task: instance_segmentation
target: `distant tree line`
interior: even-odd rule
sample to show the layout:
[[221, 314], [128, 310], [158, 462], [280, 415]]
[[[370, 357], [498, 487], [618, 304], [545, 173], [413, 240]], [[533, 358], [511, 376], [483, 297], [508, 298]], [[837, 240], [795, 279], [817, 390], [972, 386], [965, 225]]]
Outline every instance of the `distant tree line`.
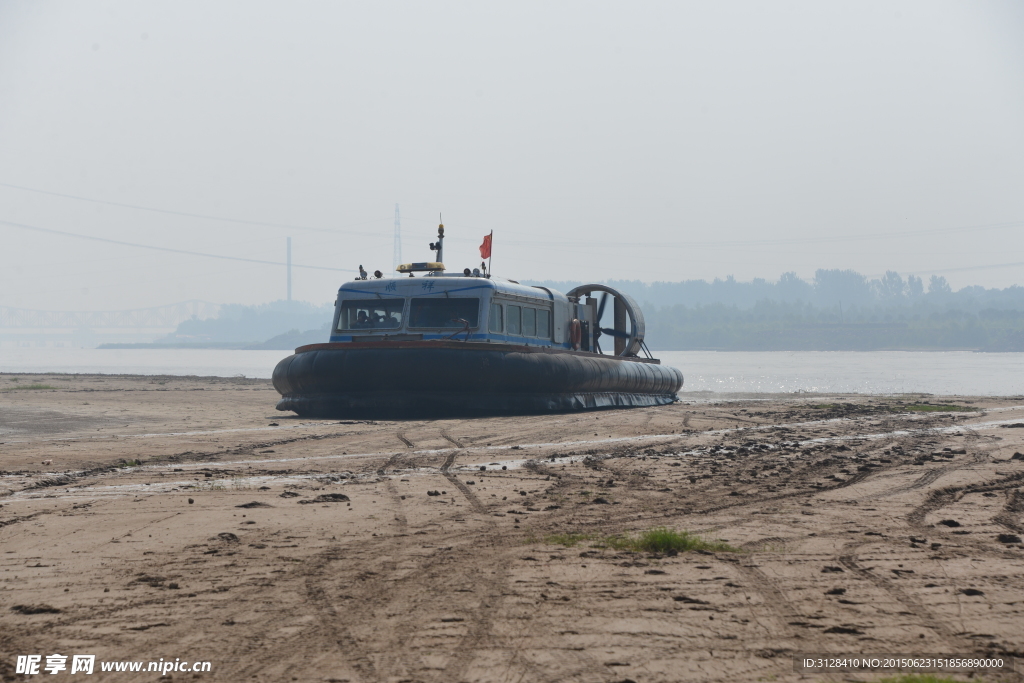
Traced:
[[[733, 278], [671, 282], [608, 281], [604, 283], [628, 294], [641, 303], [647, 323], [647, 339], [652, 348], [668, 350], [852, 350], [915, 349], [973, 349], [991, 351], [1024, 351], [1024, 286], [993, 290], [973, 285], [954, 292], [944, 277], [932, 275], [926, 287], [923, 279], [910, 275], [905, 279], [893, 270], [873, 281], [852, 270], [820, 269], [809, 282], [787, 272], [774, 283], [761, 278], [742, 283]], [[566, 292], [580, 282], [530, 282]]]
[[[647, 324], [647, 341], [653, 350], [835, 350], [930, 349], [973, 349], [991, 351], [1024, 351], [1024, 286], [990, 289], [972, 285], [954, 292], [944, 277], [932, 276], [927, 283], [912, 275], [905, 279], [893, 270], [873, 281], [854, 271], [820, 269], [809, 282], [787, 272], [774, 282], [763, 279], [741, 282], [732, 278], [675, 282], [607, 281], [603, 282], [630, 295], [641, 304]], [[327, 340], [334, 307], [293, 301], [278, 301], [258, 306], [224, 305], [218, 318], [186, 321], [158, 343], [174, 345], [235, 345], [240, 347], [285, 349]], [[566, 292], [582, 282], [525, 282]], [[605, 323], [611, 323], [609, 310]]]

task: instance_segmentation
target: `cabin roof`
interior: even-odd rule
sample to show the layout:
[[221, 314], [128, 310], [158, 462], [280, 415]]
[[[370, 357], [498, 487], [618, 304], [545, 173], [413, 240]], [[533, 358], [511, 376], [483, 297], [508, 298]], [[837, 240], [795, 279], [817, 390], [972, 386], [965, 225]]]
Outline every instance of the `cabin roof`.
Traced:
[[[531, 297], [549, 298], [546, 290], [514, 282], [503, 278], [493, 277], [489, 278], [458, 276], [428, 276], [424, 277], [400, 277], [349, 281], [339, 287], [339, 295], [359, 293], [385, 297], [390, 296], [402, 297], [421, 296], [446, 292], [463, 296], [472, 296], [474, 292], [489, 290]], [[560, 292], [550, 290], [555, 297], [565, 297]]]

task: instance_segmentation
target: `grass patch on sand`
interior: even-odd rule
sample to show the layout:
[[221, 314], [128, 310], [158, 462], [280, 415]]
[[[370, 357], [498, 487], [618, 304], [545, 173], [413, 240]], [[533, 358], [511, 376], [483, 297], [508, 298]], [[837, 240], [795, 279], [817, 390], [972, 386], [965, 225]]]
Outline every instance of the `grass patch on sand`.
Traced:
[[45, 384], [30, 384], [26, 385], [22, 385], [8, 387], [2, 390], [4, 391], [31, 390], [55, 390], [59, 388], [57, 387]]
[[617, 535], [601, 537], [590, 534], [563, 533], [545, 536], [542, 540], [547, 543], [573, 547], [584, 541], [595, 541], [599, 544], [591, 547], [602, 547], [637, 552], [668, 553], [677, 553], [698, 550], [713, 552], [740, 552], [738, 548], [729, 545], [723, 541], [711, 540], [687, 531], [679, 531], [665, 527], [657, 527], [634, 535]]
[[613, 549], [653, 552], [660, 553], [700, 550], [715, 552], [740, 552], [738, 549], [722, 541], [714, 541], [686, 531], [679, 531], [665, 527], [656, 527], [634, 536], [630, 535], [613, 536], [604, 540]]

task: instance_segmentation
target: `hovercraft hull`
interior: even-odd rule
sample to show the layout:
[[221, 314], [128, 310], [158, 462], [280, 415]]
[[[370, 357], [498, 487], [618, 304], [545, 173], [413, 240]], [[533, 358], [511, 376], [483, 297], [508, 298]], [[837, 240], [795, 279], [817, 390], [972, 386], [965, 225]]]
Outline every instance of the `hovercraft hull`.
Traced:
[[650, 361], [549, 348], [501, 344], [426, 341], [317, 344], [298, 348], [295, 354], [282, 360], [273, 371], [273, 384], [282, 396], [277, 410], [295, 412], [304, 417], [402, 417], [537, 413], [664, 405], [674, 402], [684, 380], [681, 371]]

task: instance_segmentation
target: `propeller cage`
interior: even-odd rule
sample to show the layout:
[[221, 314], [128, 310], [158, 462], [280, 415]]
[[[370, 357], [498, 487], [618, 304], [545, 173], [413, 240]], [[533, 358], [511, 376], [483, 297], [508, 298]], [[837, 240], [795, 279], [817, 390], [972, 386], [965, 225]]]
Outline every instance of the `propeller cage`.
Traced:
[[[599, 284], [586, 284], [573, 289], [566, 294], [570, 301], [579, 301], [585, 296], [591, 296], [597, 292], [603, 293], [602, 302], [594, 325], [599, 328], [603, 312], [609, 296], [614, 298], [624, 308], [629, 324], [629, 330], [613, 328], [615, 332], [625, 333], [625, 342], [623, 350], [615, 355], [623, 357], [634, 357], [639, 355], [643, 343], [645, 332], [645, 324], [642, 312], [640, 308], [632, 297], [613, 288]], [[612, 335], [613, 339], [619, 335]]]

